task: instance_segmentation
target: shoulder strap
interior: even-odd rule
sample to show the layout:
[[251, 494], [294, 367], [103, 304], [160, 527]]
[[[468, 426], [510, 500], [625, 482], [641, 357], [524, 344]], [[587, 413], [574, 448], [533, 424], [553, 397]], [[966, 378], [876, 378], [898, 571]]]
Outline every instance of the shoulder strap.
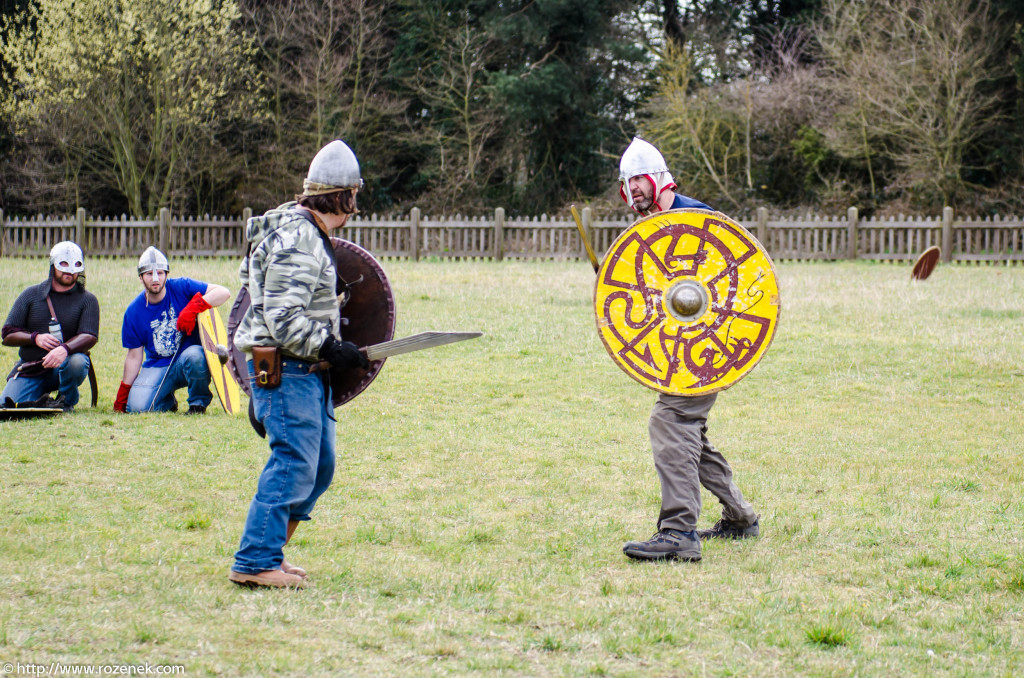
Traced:
[[50, 298], [49, 293], [45, 298], [51, 315], [51, 319], [57, 320], [54, 307]]
[[330, 239], [314, 214], [304, 209], [296, 209], [293, 211], [313, 225], [319, 235], [328, 256], [335, 267], [336, 275], [338, 270], [334, 247]]

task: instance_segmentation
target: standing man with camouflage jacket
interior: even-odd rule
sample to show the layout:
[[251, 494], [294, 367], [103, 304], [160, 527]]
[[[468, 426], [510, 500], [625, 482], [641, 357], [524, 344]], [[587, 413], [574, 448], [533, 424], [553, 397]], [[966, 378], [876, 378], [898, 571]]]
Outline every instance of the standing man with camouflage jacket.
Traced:
[[248, 355], [254, 426], [264, 428], [270, 447], [270, 456], [260, 476], [229, 579], [245, 586], [303, 587], [306, 571], [284, 560], [283, 549], [300, 521], [309, 520], [311, 511], [332, 480], [335, 464], [335, 425], [328, 373], [317, 368], [325, 360], [335, 369], [369, 368], [367, 358], [354, 344], [341, 340], [334, 256], [328, 233], [342, 227], [356, 211], [356, 194], [362, 185], [357, 158], [345, 143], [337, 139], [319, 151], [312, 162], [300, 197], [249, 221], [245, 232], [251, 248], [240, 269], [240, 278], [252, 301], [235, 334], [234, 345]]

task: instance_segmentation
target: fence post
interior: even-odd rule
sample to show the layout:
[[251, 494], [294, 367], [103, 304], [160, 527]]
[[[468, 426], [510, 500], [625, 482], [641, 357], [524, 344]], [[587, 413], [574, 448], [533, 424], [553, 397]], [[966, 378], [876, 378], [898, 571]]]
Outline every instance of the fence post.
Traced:
[[87, 244], [85, 241], [85, 220], [86, 212], [83, 207], [78, 207], [76, 214], [76, 232], [75, 241], [78, 246], [84, 251], [88, 249]]
[[160, 208], [159, 217], [158, 249], [166, 255], [164, 256], [169, 256], [168, 245], [169, 240], [170, 218], [169, 208], [164, 207]]
[[410, 214], [410, 256], [415, 261], [419, 261], [419, 227], [421, 216], [421, 210], [417, 207], [412, 207]]
[[848, 226], [848, 249], [847, 258], [853, 260], [857, 259], [858, 251], [858, 209], [855, 207], [850, 207], [847, 212]]
[[757, 212], [757, 238], [762, 246], [767, 250], [767, 233], [768, 211], [766, 207], [758, 207]]
[[952, 261], [952, 251], [953, 235], [952, 230], [954, 213], [953, 208], [949, 206], [944, 206], [942, 216], [942, 260], [948, 263]]
[[246, 232], [248, 221], [252, 218], [253, 212], [252, 208], [247, 206], [243, 208], [242, 214], [241, 231], [240, 237], [237, 239], [240, 244], [240, 249], [238, 253], [243, 256], [245, 255], [248, 248], [248, 244], [246, 238]]
[[493, 256], [495, 261], [502, 261], [504, 254], [504, 237], [505, 211], [503, 207], [496, 207], [495, 212], [494, 239], [494, 247]]
[[5, 229], [5, 223], [4, 212], [2, 208], [0, 208], [0, 257], [3, 257], [4, 253]]

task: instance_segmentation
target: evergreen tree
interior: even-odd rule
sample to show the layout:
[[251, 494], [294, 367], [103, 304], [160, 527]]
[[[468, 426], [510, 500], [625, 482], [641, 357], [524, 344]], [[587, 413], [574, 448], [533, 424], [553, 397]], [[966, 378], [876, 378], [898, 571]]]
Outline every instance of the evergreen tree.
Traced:
[[575, 195], [602, 193], [616, 178], [616, 160], [630, 137], [628, 127], [642, 81], [636, 69], [649, 58], [632, 35], [625, 32], [625, 24], [615, 21], [634, 4], [604, 0], [522, 0], [495, 5], [486, 18], [489, 30], [501, 46], [503, 58], [493, 80], [500, 105], [506, 114], [504, 158], [506, 177], [500, 196], [513, 208], [538, 211], [563, 204]]
[[[492, 3], [474, 0], [405, 3], [393, 23], [399, 35], [391, 75], [413, 95], [409, 118], [423, 134], [418, 155], [420, 171], [414, 179], [431, 183], [442, 190], [477, 194], [470, 203], [500, 205], [533, 214], [562, 205], [577, 195], [602, 193], [615, 178], [615, 160], [629, 138], [633, 108], [645, 85], [640, 70], [648, 58], [637, 37], [626, 33], [625, 13], [639, 4], [597, 0], [541, 0]], [[462, 32], [462, 44], [473, 44], [475, 88], [462, 90], [472, 101], [466, 106], [432, 95], [430, 82], [451, 82], [444, 56]], [[449, 135], [463, 140], [451, 147], [461, 149], [468, 161], [444, 166], [431, 156], [439, 150], [435, 139]]]

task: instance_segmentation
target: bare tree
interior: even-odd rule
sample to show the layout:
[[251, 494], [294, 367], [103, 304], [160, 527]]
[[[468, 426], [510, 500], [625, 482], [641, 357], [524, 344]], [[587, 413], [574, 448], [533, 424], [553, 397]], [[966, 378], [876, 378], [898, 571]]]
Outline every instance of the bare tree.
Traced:
[[965, 196], [970, 187], [964, 175], [970, 150], [987, 139], [1001, 122], [995, 114], [1000, 96], [991, 83], [1006, 73], [1008, 66], [998, 57], [1009, 28], [998, 21], [988, 0], [865, 0], [858, 2], [824, 0], [824, 17], [816, 29], [833, 92], [840, 98], [835, 117], [826, 130], [831, 145], [844, 156], [865, 161], [874, 185], [880, 159], [898, 168], [892, 184], [912, 191], [918, 198], [937, 206], [952, 204]]
[[655, 95], [646, 110], [648, 120], [643, 130], [663, 152], [679, 185], [686, 191], [709, 200], [716, 198], [724, 200], [737, 210], [741, 207], [744, 191], [749, 189], [752, 181], [750, 165], [750, 135], [753, 122], [753, 109], [750, 93], [751, 83], [745, 80], [708, 86], [699, 84], [693, 69], [693, 60], [688, 51], [668, 42], [664, 51], [655, 87]]
[[406, 105], [385, 91], [381, 83], [391, 51], [380, 0], [297, 0], [285, 2], [242, 1], [242, 11], [259, 47], [261, 67], [266, 76], [272, 122], [269, 136], [275, 153], [257, 160], [260, 185], [257, 200], [267, 200], [288, 192], [317, 150], [333, 138], [344, 138], [354, 146], [363, 164], [387, 165], [390, 145], [386, 136], [404, 128], [401, 119]]
[[422, 123], [428, 137], [433, 140], [434, 156], [429, 171], [437, 177], [430, 195], [424, 197], [423, 204], [447, 211], [476, 197], [477, 188], [487, 185], [494, 168], [486, 159], [484, 149], [500, 130], [502, 119], [494, 105], [493, 91], [486, 78], [485, 66], [493, 55], [487, 34], [471, 27], [466, 16], [461, 23], [450, 26], [451, 16], [433, 16], [431, 33], [437, 37], [430, 50], [420, 56], [420, 65], [409, 83], [411, 89], [427, 107]]
[[237, 7], [229, 2], [182, 1], [171, 14], [160, 0], [43, 0], [30, 6], [24, 21], [8, 22], [4, 58], [9, 65], [9, 94], [3, 104], [20, 138], [50, 150], [51, 168], [62, 170], [75, 204], [82, 204], [78, 176], [86, 176], [120, 193], [131, 212], [138, 215], [154, 214], [158, 207], [184, 204], [190, 166], [200, 165], [212, 136], [227, 122], [253, 115], [257, 78], [248, 61], [249, 46], [233, 25], [238, 17]]

